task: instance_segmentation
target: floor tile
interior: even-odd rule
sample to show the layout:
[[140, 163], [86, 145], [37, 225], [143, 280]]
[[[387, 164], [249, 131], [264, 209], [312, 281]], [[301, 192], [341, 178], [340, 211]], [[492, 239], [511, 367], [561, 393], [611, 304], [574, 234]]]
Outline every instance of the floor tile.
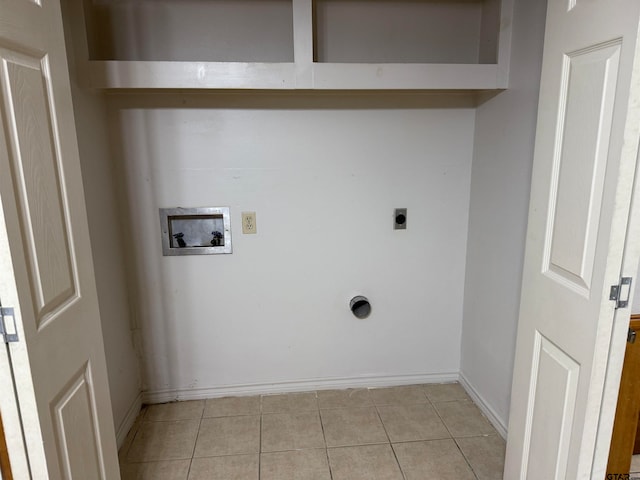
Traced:
[[187, 459], [192, 457], [200, 420], [181, 420], [170, 422], [155, 422], [143, 423], [138, 431], [126, 457], [128, 462], [140, 462], [160, 460]]
[[309, 411], [314, 411], [318, 409], [316, 394], [315, 392], [306, 392], [304, 393], [294, 393], [278, 395], [266, 395], [262, 397], [262, 413], [287, 413]]
[[454, 438], [459, 437], [485, 435], [497, 434], [497, 432], [480, 411], [471, 401], [465, 400], [460, 401], [436, 403], [434, 405], [438, 413]]
[[400, 387], [381, 388], [371, 389], [370, 391], [374, 402], [376, 406], [387, 405], [425, 404], [429, 403], [422, 387], [420, 386], [402, 386]]
[[496, 480], [501, 478], [504, 465], [504, 442], [458, 383], [371, 389], [352, 389], [265, 396], [219, 398], [200, 401], [179, 402], [143, 407], [119, 452], [123, 480], [381, 480], [461, 479]]
[[207, 399], [205, 406], [204, 413], [204, 418], [213, 417], [233, 416], [248, 415], [255, 415], [260, 414], [260, 396], [246, 396], [244, 397], [228, 397]]
[[448, 439], [423, 442], [402, 443], [393, 445], [400, 466], [407, 480], [475, 480], [475, 476], [453, 440]]
[[121, 465], [121, 480], [187, 480], [187, 476], [189, 472], [189, 467], [191, 462], [190, 458], [185, 460], [166, 461], [145, 463], [134, 463]]
[[499, 435], [493, 435], [489, 436], [460, 438], [456, 440], [462, 452], [479, 480], [502, 480], [504, 468], [505, 448], [505, 442]]
[[373, 402], [369, 390], [365, 388], [359, 389], [331, 390], [317, 392], [319, 408], [323, 409], [332, 408], [365, 407], [368, 406], [373, 406]]
[[260, 467], [260, 480], [331, 480], [331, 476], [327, 459], [327, 454], [325, 449], [315, 449], [311, 450], [304, 450], [270, 453], [264, 453], [261, 456]]
[[382, 406], [377, 408], [391, 443], [400, 442], [450, 438], [449, 432], [434, 409], [431, 405], [400, 405], [398, 406]]
[[262, 420], [262, 439], [261, 444], [262, 452], [270, 452], [311, 448], [324, 448], [325, 446], [321, 423], [318, 411], [314, 412], [302, 412], [292, 413], [270, 414], [263, 415]]
[[203, 399], [198, 401], [186, 401], [167, 403], [163, 404], [149, 405], [144, 419], [145, 422], [154, 421], [170, 421], [194, 419], [201, 419], [205, 403]]
[[201, 425], [195, 449], [194, 457], [202, 457], [259, 453], [260, 437], [260, 416], [250, 416], [207, 418], [203, 419]]
[[361, 407], [357, 408], [350, 408], [321, 410], [321, 417], [327, 445], [331, 447], [340, 446], [360, 445], [380, 443], [387, 443], [388, 439], [375, 407]]
[[403, 480], [402, 474], [399, 468], [390, 445], [370, 445], [366, 446], [362, 446], [335, 448], [328, 449], [329, 461], [333, 480]]
[[193, 459], [189, 473], [188, 480], [259, 480], [259, 457], [257, 453], [253, 455], [239, 455], [219, 457], [197, 458]]
[[423, 388], [429, 400], [433, 403], [438, 402], [460, 400], [470, 400], [470, 397], [459, 383], [449, 383], [447, 384], [434, 384], [424, 385]]

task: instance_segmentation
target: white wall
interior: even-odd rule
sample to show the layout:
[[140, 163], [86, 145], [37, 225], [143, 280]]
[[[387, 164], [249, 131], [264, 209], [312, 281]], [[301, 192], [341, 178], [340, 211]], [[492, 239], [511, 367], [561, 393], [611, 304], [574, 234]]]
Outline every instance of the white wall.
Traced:
[[[145, 399], [154, 401], [250, 391], [289, 390], [337, 385], [396, 383], [458, 378], [462, 313], [461, 284], [463, 280], [468, 219], [469, 187], [475, 113], [468, 96], [299, 95], [167, 95], [123, 96], [110, 98], [113, 141], [120, 144], [120, 158], [128, 196], [130, 229], [120, 244], [135, 253], [134, 282], [137, 292], [136, 305], [144, 354]], [[234, 249], [231, 255], [162, 257], [158, 207], [230, 206]], [[357, 320], [348, 309], [349, 298], [359, 293], [370, 297], [374, 313], [366, 320]], [[241, 235], [241, 211], [256, 211], [258, 235]], [[408, 230], [392, 230], [393, 208], [408, 207]]]
[[83, 176], [97, 288], [115, 428], [120, 442], [127, 432], [130, 422], [136, 417], [126, 418], [138, 414], [141, 388], [139, 364], [133, 343], [130, 311], [119, 214], [113, 176], [113, 167], [108, 145], [104, 139], [104, 133], [107, 129], [102, 118], [101, 99], [94, 96], [87, 98], [87, 94], [74, 89], [74, 103]]
[[291, 0], [218, 0], [211, 2], [196, 0], [167, 1], [159, 0], [94, 0], [83, 2], [87, 11], [89, 48], [92, 59], [111, 60], [165, 60], [287, 62], [293, 61], [293, 18]]
[[539, 83], [546, 3], [542, 1], [516, 0], [515, 4], [510, 82], [510, 89], [481, 104], [477, 109], [470, 199], [469, 239], [467, 250], [462, 347], [461, 374], [506, 430], [508, 418], [523, 260]]
[[[89, 51], [93, 60], [178, 60], [211, 61], [293, 62], [293, 5], [291, 0], [218, 0], [211, 2], [196, 0], [88, 0], [83, 3], [87, 13]], [[472, 1], [437, 1], [363, 2], [359, 0], [319, 0], [314, 2], [314, 31], [317, 60], [321, 62], [391, 63], [495, 63], [500, 3], [496, 0]]]
[[[488, 34], [481, 40], [483, 13], [483, 2], [369, 2], [342, 0], [319, 0], [314, 2], [315, 35], [317, 60], [321, 62], [378, 63], [479, 63], [479, 44], [486, 42], [495, 44], [495, 38]], [[488, 10], [485, 22], [491, 23], [491, 14]], [[496, 63], [494, 51], [492, 62]]]
[[[71, 87], [86, 203], [96, 281], [114, 421], [119, 443], [123, 440], [131, 424], [139, 410], [141, 386], [139, 364], [132, 341], [130, 306], [127, 290], [127, 279], [123, 253], [121, 226], [115, 182], [113, 157], [108, 140], [108, 132], [105, 102], [102, 97], [80, 88], [76, 82], [75, 66], [68, 14], [65, 18], [65, 29], [70, 70]], [[62, 1], [64, 11], [68, 12], [67, 3]]]

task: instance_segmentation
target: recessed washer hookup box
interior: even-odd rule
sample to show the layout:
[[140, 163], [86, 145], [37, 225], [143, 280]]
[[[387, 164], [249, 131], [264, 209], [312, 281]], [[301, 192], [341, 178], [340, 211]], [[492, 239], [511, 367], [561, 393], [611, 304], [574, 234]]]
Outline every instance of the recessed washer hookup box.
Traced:
[[162, 235], [163, 256], [178, 255], [197, 255], [228, 254], [232, 253], [232, 245], [229, 207], [210, 207], [188, 208], [178, 207], [174, 208], [163, 208], [159, 210]]

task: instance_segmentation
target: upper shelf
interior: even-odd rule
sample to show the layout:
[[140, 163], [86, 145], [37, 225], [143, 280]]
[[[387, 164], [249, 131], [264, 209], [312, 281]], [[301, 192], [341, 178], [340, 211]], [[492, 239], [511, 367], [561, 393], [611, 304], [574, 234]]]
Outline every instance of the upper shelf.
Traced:
[[512, 0], [85, 0], [83, 6], [73, 12], [74, 21], [81, 24], [74, 29], [80, 75], [89, 87], [101, 89], [222, 89], [295, 90], [487, 90], [507, 88]]
[[89, 86], [99, 89], [225, 89], [284, 90], [414, 90], [430, 89], [439, 90], [487, 90], [504, 88], [500, 81], [498, 65], [436, 64], [359, 64], [315, 63], [309, 66], [309, 71], [300, 72], [296, 63], [267, 63], [156, 61], [91, 61], [88, 66]]

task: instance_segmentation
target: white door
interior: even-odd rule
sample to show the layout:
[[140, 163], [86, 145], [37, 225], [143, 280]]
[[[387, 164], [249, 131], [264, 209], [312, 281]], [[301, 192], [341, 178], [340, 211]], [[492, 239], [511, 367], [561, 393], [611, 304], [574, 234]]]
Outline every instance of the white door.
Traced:
[[[0, 0], [0, 199], [2, 211], [0, 218], [0, 300], [4, 307], [14, 307], [20, 342], [8, 344], [8, 357], [3, 350], [0, 360], [0, 409], [10, 417], [14, 417], [17, 394], [30, 473], [13, 471], [15, 478], [97, 480], [119, 479], [118, 463], [92, 262], [71, 99], [59, 0]], [[16, 420], [9, 417], [7, 429], [9, 448], [17, 460], [12, 469], [21, 468]], [[11, 361], [16, 393], [6, 383], [7, 358]]]
[[[609, 300], [610, 288], [620, 279], [640, 132], [640, 68], [638, 42], [640, 7], [638, 0], [549, 0], [545, 40], [526, 250], [504, 478], [537, 480], [603, 478], [593, 471], [593, 460], [616, 303]], [[628, 321], [629, 310], [618, 310]]]

